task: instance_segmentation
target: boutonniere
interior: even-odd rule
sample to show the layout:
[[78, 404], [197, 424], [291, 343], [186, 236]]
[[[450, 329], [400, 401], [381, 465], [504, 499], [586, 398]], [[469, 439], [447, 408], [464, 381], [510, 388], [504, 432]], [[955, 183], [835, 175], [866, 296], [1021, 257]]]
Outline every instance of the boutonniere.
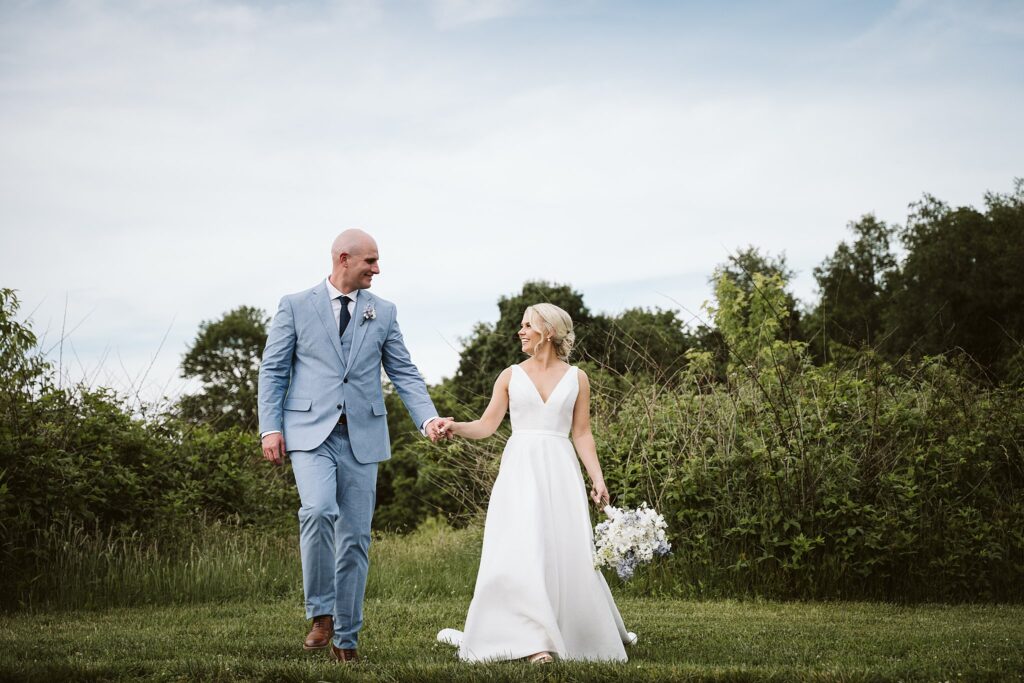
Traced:
[[376, 314], [375, 309], [372, 303], [367, 303], [366, 308], [365, 306], [360, 324], [361, 325], [365, 324], [369, 320], [373, 320], [376, 318]]

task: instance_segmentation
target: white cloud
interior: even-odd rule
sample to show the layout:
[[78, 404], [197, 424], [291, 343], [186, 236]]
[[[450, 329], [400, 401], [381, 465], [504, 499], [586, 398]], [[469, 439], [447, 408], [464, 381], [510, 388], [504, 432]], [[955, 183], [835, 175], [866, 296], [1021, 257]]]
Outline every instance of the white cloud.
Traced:
[[[169, 327], [167, 342], [150, 374], [154, 393], [176, 374], [176, 363], [199, 323], [244, 303], [272, 310], [281, 294], [310, 286], [327, 273], [327, 246], [340, 228], [360, 224], [378, 236], [384, 260], [377, 291], [399, 304], [409, 346], [431, 381], [453, 372], [458, 353], [449, 346], [478, 320], [495, 317], [495, 301], [531, 278], [568, 282], [582, 289], [595, 308], [671, 304], [665, 293], [695, 311], [704, 297], [700, 278], [736, 248], [751, 243], [790, 256], [800, 296], [812, 294], [810, 271], [844, 236], [845, 223], [871, 210], [887, 221], [902, 221], [906, 205], [926, 190], [953, 203], [978, 203], [984, 190], [1007, 190], [1024, 150], [1015, 115], [1024, 104], [1019, 82], [971, 80], [923, 68], [930, 78], [903, 77], [888, 59], [916, 64], [914, 55], [890, 56], [903, 30], [876, 30], [870, 51], [838, 45], [828, 69], [783, 73], [738, 73], [736, 65], [682, 65], [673, 45], [653, 46], [646, 35], [617, 34], [611, 24], [597, 37], [572, 23], [510, 56], [500, 46], [502, 18], [529, 19], [554, 7], [535, 3], [443, 3], [432, 6], [441, 34], [411, 10], [382, 10], [378, 3], [300, 4], [219, 4], [193, 1], [183, 4], [162, 2], [136, 8], [92, 3], [33, 6], [5, 13], [0, 32], [5, 51], [0, 67], [0, 237], [5, 285], [18, 287], [42, 326], [59, 323], [67, 293], [72, 321], [91, 314], [71, 338], [87, 369], [106, 356], [113, 377], [144, 372]], [[702, 54], [702, 38], [680, 25], [686, 55]], [[992, 56], [966, 44], [957, 47], [982, 64]], [[608, 34], [617, 36], [616, 52], [606, 52]], [[916, 21], [915, 7], [898, 24]]]
[[[1024, 38], [1024, 5], [1014, 1], [942, 0], [937, 2], [929, 0], [899, 0], [866, 29], [847, 43], [848, 48], [871, 58], [883, 60], [891, 64], [902, 61], [909, 67], [964, 59], [971, 63], [979, 55], [978, 46], [979, 38], [987, 44], [1004, 37]], [[1019, 44], [1016, 51], [1019, 57]]]
[[533, 4], [527, 0], [433, 0], [431, 4], [437, 26], [442, 29], [449, 29], [475, 23], [511, 17], [529, 10]]

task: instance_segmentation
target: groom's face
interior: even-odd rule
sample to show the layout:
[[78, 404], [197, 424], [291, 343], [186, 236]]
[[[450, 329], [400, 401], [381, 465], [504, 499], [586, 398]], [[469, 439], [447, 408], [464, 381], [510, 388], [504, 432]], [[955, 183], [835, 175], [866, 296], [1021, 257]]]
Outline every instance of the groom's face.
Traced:
[[353, 288], [366, 289], [371, 287], [373, 276], [380, 273], [378, 251], [376, 245], [370, 245], [357, 252], [348, 255], [348, 276], [349, 283]]

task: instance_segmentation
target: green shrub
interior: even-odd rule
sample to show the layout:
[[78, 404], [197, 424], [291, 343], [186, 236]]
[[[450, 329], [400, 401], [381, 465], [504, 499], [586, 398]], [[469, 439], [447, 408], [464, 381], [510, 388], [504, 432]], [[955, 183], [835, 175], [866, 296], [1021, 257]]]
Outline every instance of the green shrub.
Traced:
[[901, 379], [865, 364], [854, 369], [809, 368], [774, 390], [764, 381], [765, 394], [752, 379], [709, 391], [682, 391], [667, 395], [641, 383], [615, 410], [593, 421], [607, 479], [620, 504], [632, 506], [647, 500], [664, 513], [671, 526], [673, 547], [672, 578], [668, 586], [638, 583], [633, 590], [659, 589], [708, 594], [754, 594], [781, 597], [868, 597], [888, 599], [1019, 599], [1024, 555], [1024, 468], [1019, 445], [1024, 437], [1024, 400], [1019, 392], [981, 389], [939, 359], [922, 365], [917, 375]]
[[[715, 324], [730, 352], [725, 381], [717, 381], [720, 369], [712, 353], [691, 349], [678, 382], [670, 386], [642, 374], [619, 375], [587, 365], [593, 386], [592, 423], [605, 476], [617, 504], [633, 507], [646, 500], [666, 516], [671, 534], [673, 557], [641, 572], [623, 589], [634, 594], [752, 595], [807, 598], [877, 598], [891, 600], [1020, 600], [1024, 595], [1024, 391], [975, 383], [962, 358], [933, 357], [897, 369], [867, 350], [855, 353], [842, 365], [813, 366], [803, 344], [780, 338], [787, 309], [782, 279], [754, 274], [751, 294], [722, 278], [718, 281]], [[473, 485], [468, 500], [484, 505], [502, 444], [498, 441], [454, 445], [462, 466], [441, 470], [449, 487]]]
[[37, 354], [31, 329], [15, 320], [18, 301], [11, 290], [0, 290], [0, 439], [0, 558], [6, 571], [0, 574], [0, 602], [8, 604], [54, 560], [54, 537], [70, 538], [82, 531], [122, 537], [137, 533], [169, 543], [175, 540], [187, 541], [200, 519], [243, 526], [276, 524], [283, 519], [293, 520], [298, 498], [287, 471], [264, 465], [255, 435], [233, 428], [218, 432], [205, 425], [190, 426], [172, 417], [144, 418], [134, 415], [128, 403], [110, 390], [76, 386], [64, 389], [53, 382], [52, 370]]
[[641, 380], [594, 420], [609, 484], [627, 506], [648, 499], [667, 515], [674, 535], [673, 590], [797, 597], [874, 597], [888, 599], [1020, 599], [1024, 562], [1024, 455], [1024, 394], [1018, 390], [978, 385], [958, 359], [931, 358], [899, 371], [865, 350], [849, 365], [812, 366], [802, 344], [775, 339], [780, 311], [785, 311], [781, 280], [761, 277], [754, 300], [747, 302], [726, 282], [719, 281], [715, 323], [732, 352], [726, 384], [709, 384], [710, 358], [693, 351], [687, 388], [671, 392]]

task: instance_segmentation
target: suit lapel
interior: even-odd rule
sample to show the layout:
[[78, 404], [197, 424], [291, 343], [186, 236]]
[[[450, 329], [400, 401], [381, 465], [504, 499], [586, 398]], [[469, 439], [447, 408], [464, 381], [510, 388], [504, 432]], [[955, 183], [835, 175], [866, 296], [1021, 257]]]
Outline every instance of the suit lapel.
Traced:
[[368, 305], [374, 305], [373, 298], [366, 290], [361, 290], [357, 296], [357, 301], [350, 325], [356, 325], [348, 358], [346, 364], [345, 376], [347, 376], [349, 371], [364, 339], [368, 325], [373, 324], [374, 321], [364, 319], [362, 313]]
[[311, 298], [313, 307], [322, 322], [330, 343], [334, 348], [343, 368], [345, 367], [345, 359], [343, 355], [338, 329], [334, 321], [334, 315], [331, 302], [327, 294], [326, 284], [322, 283], [311, 290]]

